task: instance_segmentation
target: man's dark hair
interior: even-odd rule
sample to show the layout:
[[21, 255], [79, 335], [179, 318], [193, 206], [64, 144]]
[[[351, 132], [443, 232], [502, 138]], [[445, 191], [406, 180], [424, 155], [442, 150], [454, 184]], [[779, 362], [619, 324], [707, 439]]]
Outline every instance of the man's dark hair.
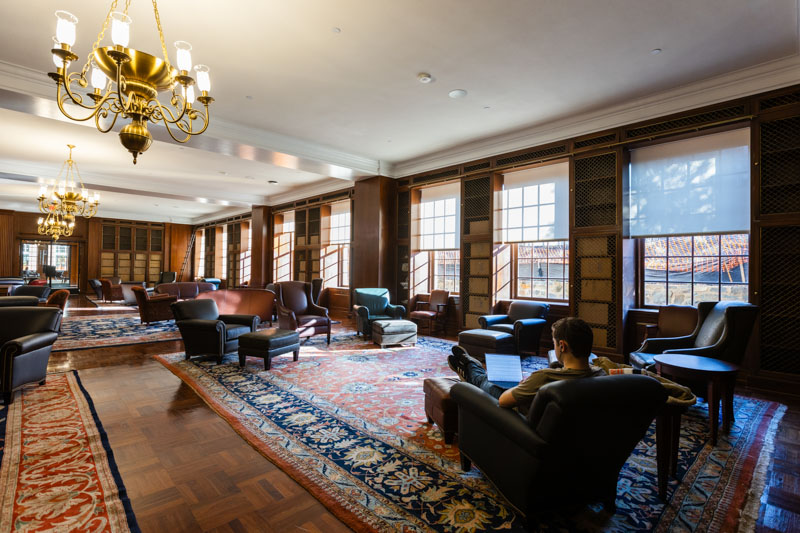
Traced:
[[573, 355], [579, 358], [589, 358], [593, 342], [593, 332], [587, 323], [580, 318], [568, 317], [556, 321], [552, 326], [552, 335], [556, 342], [560, 341], [564, 341], [568, 344]]

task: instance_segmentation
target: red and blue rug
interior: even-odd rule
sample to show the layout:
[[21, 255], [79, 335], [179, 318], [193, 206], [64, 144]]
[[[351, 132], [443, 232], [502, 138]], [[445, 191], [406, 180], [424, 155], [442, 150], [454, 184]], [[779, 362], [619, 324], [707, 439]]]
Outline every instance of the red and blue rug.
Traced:
[[[446, 445], [436, 426], [426, 423], [422, 382], [425, 377], [452, 375], [445, 360], [453, 343], [422, 337], [416, 347], [380, 349], [353, 335], [337, 335], [330, 346], [316, 337], [302, 347], [298, 363], [287, 356], [273, 359], [272, 370], [265, 373], [261, 359], [249, 359], [246, 369], [240, 371], [236, 357], [227, 357], [222, 365], [197, 360], [185, 361], [182, 353], [161, 355], [156, 358], [192, 387], [254, 447], [296, 479], [355, 531], [488, 531], [524, 529], [523, 521], [476, 468], [466, 474], [460, 470], [457, 445]], [[704, 403], [693, 407], [683, 420], [679, 457], [678, 479], [670, 481], [668, 502], [662, 502], [657, 495], [655, 435], [652, 429], [624, 465], [618, 485], [617, 513], [611, 517], [592, 507], [580, 513], [549, 513], [531, 518], [531, 531], [735, 531], [750, 487], [758, 485], [754, 471], [757, 463], [785, 408], [779, 404], [736, 396], [735, 423], [729, 435], [722, 435], [716, 448], [709, 445], [707, 435], [707, 411]], [[531, 358], [526, 361], [527, 371], [543, 367], [544, 359]]]
[[45, 385], [24, 389], [10, 406], [1, 406], [0, 414], [0, 532], [50, 532], [83, 531], [116, 533], [139, 532], [138, 526], [115, 462], [107, 437], [97, 416], [91, 398], [75, 372], [60, 374], [49, 374]]

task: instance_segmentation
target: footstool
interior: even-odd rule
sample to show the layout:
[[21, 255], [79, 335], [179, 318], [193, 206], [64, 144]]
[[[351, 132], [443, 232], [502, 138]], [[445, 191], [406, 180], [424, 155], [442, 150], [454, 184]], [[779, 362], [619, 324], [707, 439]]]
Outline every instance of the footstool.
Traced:
[[454, 435], [458, 432], [458, 405], [450, 398], [450, 388], [461, 380], [455, 378], [435, 377], [433, 378], [426, 378], [423, 383], [423, 388], [425, 396], [425, 412], [429, 423], [436, 423], [444, 435], [444, 440], [446, 444], [452, 444]]
[[466, 350], [469, 355], [484, 362], [486, 353], [499, 353], [512, 354], [516, 353], [514, 338], [511, 334], [499, 331], [483, 329], [474, 329], [461, 332], [458, 336], [458, 344]]
[[372, 322], [372, 337], [373, 343], [378, 344], [382, 348], [387, 345], [392, 345], [409, 343], [413, 346], [417, 341], [417, 324], [407, 320], [377, 320]]
[[264, 359], [265, 370], [269, 370], [271, 366], [271, 358], [290, 352], [294, 353], [293, 360], [298, 361], [300, 347], [298, 331], [290, 330], [284, 330], [276, 328], [271, 328], [243, 334], [239, 338], [238, 354], [240, 367], [244, 367], [246, 356], [260, 357]]

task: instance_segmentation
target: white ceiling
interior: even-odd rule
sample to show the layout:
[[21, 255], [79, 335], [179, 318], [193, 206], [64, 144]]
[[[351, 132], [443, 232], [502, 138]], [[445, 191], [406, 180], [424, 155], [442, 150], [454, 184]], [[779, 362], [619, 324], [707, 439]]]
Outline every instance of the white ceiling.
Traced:
[[[101, 216], [121, 216], [122, 212], [152, 220], [198, 221], [246, 209], [250, 204], [271, 203], [349, 186], [354, 178], [379, 173], [396, 176], [535, 144], [790, 84], [800, 80], [798, 48], [798, 0], [620, 0], [504, 1], [466, 0], [347, 0], [241, 1], [222, 4], [208, 0], [162, 2], [159, 8], [168, 46], [179, 38], [193, 43], [193, 62], [210, 65], [212, 76], [212, 123], [207, 133], [184, 146], [163, 141], [162, 127], [149, 126], [157, 140], [135, 167], [113, 133], [104, 135], [58, 118], [53, 109], [54, 84], [43, 74], [52, 69], [49, 51], [57, 9], [67, 9], [79, 18], [76, 52], [86, 56], [108, 8], [104, 2], [84, 0], [41, 0], [23, 5], [4, 1], [0, 7], [0, 71], [0, 137], [0, 173], [52, 179], [66, 155], [65, 143], [78, 144], [75, 156], [86, 182], [116, 190], [102, 195]], [[132, 0], [132, 46], [156, 54], [160, 53], [150, 1]], [[0, 180], [0, 208], [22, 209], [37, 186], [18, 180]], [[454, 101], [446, 95], [453, 89], [467, 89], [468, 97]], [[432, 73], [435, 82], [421, 85], [415, 76], [421, 71]], [[137, 190], [170, 196], [174, 203], [136, 194]], [[30, 97], [21, 104], [13, 94], [26, 93]]]

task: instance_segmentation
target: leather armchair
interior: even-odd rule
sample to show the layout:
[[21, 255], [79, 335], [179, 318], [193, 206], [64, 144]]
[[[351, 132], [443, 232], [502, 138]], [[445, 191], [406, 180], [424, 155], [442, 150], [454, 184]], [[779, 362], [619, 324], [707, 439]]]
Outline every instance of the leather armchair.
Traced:
[[280, 300], [277, 306], [278, 323], [280, 329], [297, 331], [301, 337], [308, 337], [322, 333], [327, 333], [327, 343], [330, 344], [331, 332], [331, 323], [327, 309], [313, 303], [310, 283], [297, 281], [278, 282]]
[[102, 285], [99, 279], [88, 279], [88, 283], [90, 287], [95, 293], [97, 299], [103, 299]]
[[144, 287], [134, 286], [131, 289], [136, 299], [140, 316], [141, 322], [148, 325], [152, 322], [171, 320], [174, 318], [170, 305], [177, 302], [177, 297], [165, 294], [162, 294], [150, 297]]
[[63, 313], [70, 295], [70, 291], [63, 289], [52, 292], [45, 303], [40, 305], [48, 307], [55, 307], [60, 309]]
[[2, 393], [5, 404], [10, 405], [14, 398], [14, 392], [29, 383], [45, 384], [47, 366], [53, 343], [56, 341], [62, 318], [62, 311], [55, 307], [10, 307], [0, 309], [0, 367], [2, 374]]
[[669, 305], [660, 308], [658, 312], [657, 324], [648, 324], [646, 327], [646, 338], [658, 338], [687, 336], [692, 333], [696, 327], [697, 323], [698, 313], [697, 308], [691, 306]]
[[41, 303], [45, 303], [51, 291], [50, 287], [46, 285], [20, 285], [15, 288], [12, 295], [15, 296], [34, 296], [38, 298]]
[[649, 376], [629, 374], [559, 381], [547, 385], [538, 392], [525, 418], [516, 411], [500, 407], [496, 399], [473, 385], [466, 383], [456, 383], [449, 393], [458, 406], [458, 436], [462, 468], [468, 471], [473, 462], [520, 512], [529, 517], [537, 511], [567, 504], [584, 504], [600, 500], [608, 511], [615, 509], [616, 488], [620, 470], [637, 443], [643, 438], [652, 422], [666, 402], [667, 394], [659, 382]]
[[654, 355], [664, 353], [682, 353], [714, 358], [737, 364], [741, 364], [758, 312], [758, 307], [749, 303], [728, 301], [730, 302], [699, 302], [698, 307], [698, 316], [697, 325], [691, 334], [682, 336], [665, 338], [648, 338], [637, 351], [630, 353], [630, 364], [636, 368], [651, 370], [655, 368]]
[[216, 303], [210, 299], [196, 299], [176, 302], [170, 305], [185, 346], [185, 358], [188, 359], [193, 356], [212, 356], [216, 358], [217, 364], [221, 363], [224, 355], [238, 350], [238, 336], [255, 331], [259, 322], [259, 317], [255, 315], [220, 315]]
[[[539, 347], [542, 331], [545, 327], [550, 305], [545, 303], [521, 300], [513, 300], [508, 305], [506, 313], [480, 316], [478, 320], [482, 329], [486, 329], [505, 332], [514, 335], [515, 348], [517, 353], [532, 352], [537, 356], [539, 355]], [[499, 310], [496, 305], [495, 310]]]
[[435, 329], [436, 324], [446, 324], [447, 308], [449, 297], [449, 291], [441, 290], [433, 290], [430, 294], [430, 298], [428, 302], [416, 300], [414, 308], [409, 315], [409, 319], [419, 322], [427, 322], [428, 326], [428, 334], [433, 334]]
[[371, 337], [371, 325], [374, 320], [395, 320], [404, 318], [406, 310], [404, 306], [390, 304], [390, 294], [388, 289], [378, 288], [361, 288], [353, 290], [354, 301], [353, 310], [355, 311], [357, 319], [357, 331], [366, 337]]
[[115, 284], [112, 279], [101, 278], [100, 280], [104, 301], [117, 301], [124, 300], [121, 284], [119, 282]]

